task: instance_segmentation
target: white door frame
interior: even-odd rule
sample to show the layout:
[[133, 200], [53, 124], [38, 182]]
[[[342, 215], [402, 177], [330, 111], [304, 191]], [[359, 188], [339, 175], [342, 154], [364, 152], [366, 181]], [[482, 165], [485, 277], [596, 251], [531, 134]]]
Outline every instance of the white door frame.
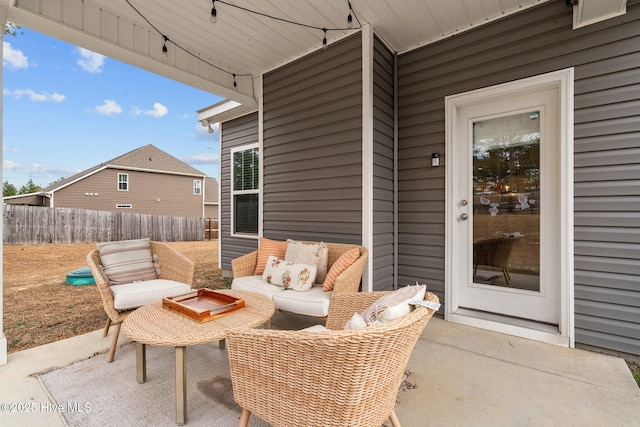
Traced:
[[525, 324], [518, 324], [494, 317], [483, 317], [459, 310], [457, 290], [454, 280], [457, 257], [451, 240], [456, 222], [455, 212], [453, 208], [455, 202], [454, 171], [452, 167], [446, 167], [445, 186], [445, 229], [446, 233], [445, 246], [445, 320], [568, 347], [574, 347], [574, 248], [573, 227], [574, 223], [573, 202], [573, 152], [574, 70], [570, 68], [512, 82], [445, 97], [445, 117], [446, 125], [445, 154], [453, 153], [452, 147], [457, 139], [458, 110], [466, 106], [514, 95], [518, 92], [531, 90], [537, 87], [544, 88], [554, 87], [558, 89], [559, 96], [560, 128], [560, 220], [560, 307], [558, 332], [550, 332], [543, 329], [532, 328]]

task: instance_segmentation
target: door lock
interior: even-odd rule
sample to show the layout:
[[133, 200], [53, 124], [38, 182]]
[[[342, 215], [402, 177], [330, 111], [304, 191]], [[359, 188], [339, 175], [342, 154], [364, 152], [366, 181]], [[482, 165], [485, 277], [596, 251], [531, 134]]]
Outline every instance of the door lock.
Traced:
[[465, 201], [464, 199], [460, 201], [460, 206], [467, 206], [468, 203], [466, 199]]

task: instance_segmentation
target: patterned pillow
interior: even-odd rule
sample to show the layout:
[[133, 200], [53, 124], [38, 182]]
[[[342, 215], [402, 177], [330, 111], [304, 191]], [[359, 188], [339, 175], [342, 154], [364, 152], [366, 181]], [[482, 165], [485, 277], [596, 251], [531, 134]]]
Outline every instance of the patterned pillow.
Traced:
[[336, 279], [340, 274], [354, 263], [360, 256], [360, 252], [359, 248], [353, 248], [343, 253], [341, 257], [336, 260], [327, 274], [326, 278], [323, 284], [323, 288], [325, 292], [332, 291], [335, 284]]
[[119, 241], [114, 242], [98, 243], [96, 246], [99, 251], [104, 273], [108, 278], [109, 285], [125, 284], [139, 281], [152, 280], [157, 278], [150, 248], [150, 238], [142, 239]]
[[410, 313], [414, 307], [409, 303], [413, 300], [423, 300], [426, 292], [426, 285], [419, 285], [415, 285], [402, 287], [391, 293], [384, 295], [372, 304], [361, 314], [362, 318], [367, 325], [374, 325], [382, 323], [387, 323], [402, 317]]
[[262, 277], [263, 280], [274, 285], [281, 286], [287, 289], [291, 289], [297, 291], [307, 291], [311, 289], [316, 275], [316, 267], [312, 265], [300, 264], [291, 263], [273, 256], [269, 256]]
[[287, 239], [288, 245], [284, 259], [289, 262], [294, 263], [299, 263], [311, 265], [315, 265], [317, 269], [315, 283], [322, 284], [326, 278], [328, 262], [328, 247], [322, 242], [315, 244], [311, 244]]
[[288, 242], [278, 241], [273, 240], [261, 237], [258, 250], [256, 267], [253, 275], [262, 275], [269, 256], [272, 255], [278, 258], [283, 259], [287, 250]]

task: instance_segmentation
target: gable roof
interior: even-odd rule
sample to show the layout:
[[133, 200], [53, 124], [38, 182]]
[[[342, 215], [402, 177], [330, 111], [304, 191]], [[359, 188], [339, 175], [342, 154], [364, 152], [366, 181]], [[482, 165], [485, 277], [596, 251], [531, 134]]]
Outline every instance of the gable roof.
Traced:
[[159, 149], [151, 144], [149, 144], [92, 167], [63, 180], [56, 182], [41, 190], [46, 193], [54, 192], [76, 181], [103, 169], [110, 168], [128, 170], [136, 170], [168, 174], [183, 175], [205, 178], [205, 174], [178, 159]]

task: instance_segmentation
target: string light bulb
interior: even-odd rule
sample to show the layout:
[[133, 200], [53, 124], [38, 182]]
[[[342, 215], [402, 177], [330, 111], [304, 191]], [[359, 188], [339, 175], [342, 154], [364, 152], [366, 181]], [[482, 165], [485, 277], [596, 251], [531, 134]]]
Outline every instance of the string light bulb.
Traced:
[[166, 43], [168, 39], [166, 36], [163, 36], [164, 41], [162, 49], [162, 55], [165, 57], [169, 56], [168, 55], [168, 49], [166, 45]]
[[212, 0], [212, 6], [210, 18], [210, 22], [214, 24], [217, 22], [217, 11], [215, 5], [215, 1], [217, 0]]
[[327, 49], [327, 30], [328, 29], [324, 28], [321, 30], [324, 32], [324, 36], [322, 42], [322, 49], [325, 50]]
[[349, 29], [353, 28], [353, 24], [352, 7], [350, 1], [348, 1], [349, 13], [347, 19], [347, 25]]
[[235, 73], [231, 74], [233, 75], [233, 87], [236, 88], [237, 88], [236, 74]]

